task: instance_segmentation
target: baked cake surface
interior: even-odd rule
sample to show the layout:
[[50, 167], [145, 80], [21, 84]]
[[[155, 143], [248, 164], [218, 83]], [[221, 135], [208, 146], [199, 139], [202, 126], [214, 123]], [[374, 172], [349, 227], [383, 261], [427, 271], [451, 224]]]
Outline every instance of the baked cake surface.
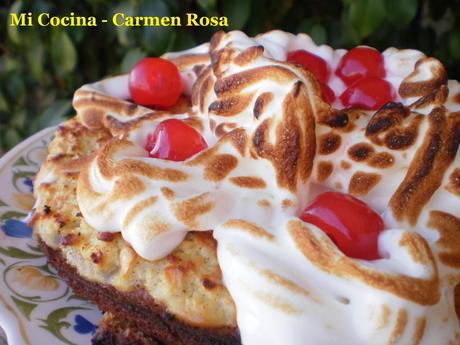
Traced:
[[[164, 259], [152, 262], [140, 258], [118, 234], [107, 233], [99, 234], [84, 221], [76, 201], [76, 185], [80, 170], [92, 153], [113, 137], [105, 130], [88, 130], [75, 118], [61, 125], [49, 147], [49, 155], [37, 178], [46, 181], [46, 175], [53, 171], [54, 182], [42, 182], [36, 188], [38, 200], [33, 221], [33, 226], [51, 263], [76, 292], [96, 302], [102, 310], [115, 310], [126, 319], [134, 318], [133, 311], [136, 307], [142, 308], [137, 317], [145, 320], [153, 335], [170, 343], [191, 344], [188, 339], [195, 339], [195, 344], [208, 343], [238, 343], [233, 302], [223, 284], [216, 256], [216, 244], [210, 233], [190, 233], [181, 245]], [[183, 320], [190, 328], [187, 333], [173, 332], [175, 325], [180, 325]], [[206, 328], [209, 335], [201, 337], [199, 327]], [[160, 321], [155, 321], [156, 328], [151, 326], [155, 319], [153, 315], [159, 315]], [[212, 339], [214, 332], [218, 341]]]
[[[303, 344], [306, 336], [311, 343], [378, 344], [460, 344], [460, 329], [455, 311], [454, 288], [460, 281], [460, 152], [460, 87], [457, 81], [449, 81], [441, 62], [415, 51], [389, 49], [383, 52], [389, 80], [398, 91], [397, 100], [373, 112], [323, 102], [317, 81], [305, 69], [285, 62], [287, 50], [302, 48], [320, 54], [334, 69], [345, 52], [314, 44], [306, 35], [292, 35], [276, 31], [251, 39], [239, 32], [217, 34], [210, 43], [185, 52], [165, 55], [180, 67], [186, 94], [173, 109], [158, 111], [135, 105], [128, 100], [126, 75], [82, 87], [73, 98], [77, 116], [60, 127], [50, 147], [48, 158], [37, 177], [34, 228], [52, 264], [77, 292], [91, 299], [109, 312], [95, 339], [95, 343], [238, 344], [241, 336], [245, 344]], [[318, 192], [333, 189], [362, 198], [384, 217], [387, 229], [380, 241], [386, 257], [381, 260], [365, 262], [347, 257], [316, 227], [298, 220], [297, 215]], [[146, 134], [161, 121], [169, 117], [179, 118], [197, 130], [210, 142], [210, 149], [183, 163], [147, 159], [144, 148]], [[337, 93], [345, 87], [335, 78], [330, 84]]]

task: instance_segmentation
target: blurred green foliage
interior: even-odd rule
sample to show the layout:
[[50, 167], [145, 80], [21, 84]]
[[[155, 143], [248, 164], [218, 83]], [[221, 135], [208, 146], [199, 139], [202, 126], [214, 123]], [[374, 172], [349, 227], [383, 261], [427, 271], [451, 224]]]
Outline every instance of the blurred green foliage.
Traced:
[[[10, 1], [4, 0], [0, 9], [0, 150], [9, 149], [21, 140], [40, 129], [60, 122], [72, 114], [71, 99], [74, 90], [84, 83], [96, 80], [108, 75], [126, 72], [140, 59], [148, 55], [159, 55], [166, 51], [183, 49], [208, 40], [214, 32], [220, 29], [240, 29], [251, 35], [277, 28], [295, 33], [307, 32], [319, 43], [327, 43], [335, 47], [349, 48], [359, 44], [366, 44], [382, 49], [391, 46], [419, 49], [442, 60], [448, 69], [450, 78], [460, 80], [460, 0], [302, 0], [132, 0], [118, 1], [98, 0], [62, 1], [40, 0], [31, 1], [23, 0]], [[140, 27], [134, 28], [116, 27], [109, 23], [114, 12], [122, 12], [133, 15], [182, 16], [187, 12], [193, 12], [203, 15], [228, 15], [230, 28], [192, 27], [177, 27], [172, 29], [161, 27]], [[14, 27], [8, 26], [11, 12], [31, 12], [35, 15], [44, 11], [59, 16], [74, 14], [110, 19], [108, 24], [101, 24], [97, 27]]]

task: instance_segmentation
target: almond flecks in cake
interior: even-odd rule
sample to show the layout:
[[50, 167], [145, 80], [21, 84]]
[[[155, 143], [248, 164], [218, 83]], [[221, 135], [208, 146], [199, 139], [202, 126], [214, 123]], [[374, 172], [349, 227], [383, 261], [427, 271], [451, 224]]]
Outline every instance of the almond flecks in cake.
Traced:
[[70, 246], [75, 245], [77, 240], [75, 235], [71, 233], [64, 235], [61, 240], [61, 245], [66, 246]]
[[108, 232], [97, 232], [97, 239], [101, 241], [110, 242], [114, 240], [115, 234], [116, 233]]
[[101, 251], [97, 251], [92, 253], [91, 253], [90, 257], [93, 263], [98, 264], [100, 264], [102, 261], [104, 257]]

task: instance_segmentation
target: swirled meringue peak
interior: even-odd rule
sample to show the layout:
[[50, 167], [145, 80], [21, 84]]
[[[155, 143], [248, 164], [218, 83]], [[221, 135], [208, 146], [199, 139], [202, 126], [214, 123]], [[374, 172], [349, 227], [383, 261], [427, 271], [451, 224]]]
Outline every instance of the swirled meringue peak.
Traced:
[[[460, 281], [460, 83], [449, 81], [442, 63], [417, 51], [390, 48], [382, 53], [388, 81], [397, 92], [396, 100], [375, 111], [343, 107], [338, 99], [331, 105], [323, 101], [319, 84], [313, 75], [300, 66], [285, 62], [288, 52], [303, 49], [324, 59], [333, 71], [346, 51], [317, 45], [305, 34], [293, 35], [276, 30], [250, 39], [241, 32], [217, 33], [209, 43], [187, 51], [163, 55], [178, 65], [186, 91], [176, 106], [167, 110], [154, 110], [130, 103], [126, 75], [81, 87], [75, 94], [74, 106], [82, 123], [90, 128], [107, 127], [114, 136], [95, 156], [81, 173], [77, 190], [77, 199], [85, 220], [98, 231], [120, 232], [140, 256], [152, 261], [165, 256], [181, 242], [187, 232], [213, 229], [218, 245], [218, 257], [225, 283], [235, 303], [242, 343], [246, 345], [413, 344], [460, 344], [460, 328], [454, 305], [454, 288]], [[380, 260], [366, 261], [347, 258], [320, 229], [299, 219], [298, 215], [318, 193], [325, 190], [338, 190], [361, 198], [384, 217], [386, 229], [379, 239]], [[149, 133], [162, 121], [170, 118], [180, 119], [196, 129], [206, 141], [209, 148], [182, 162], [151, 159], [144, 147]], [[329, 85], [337, 95], [344, 90], [345, 84], [332, 73]]]

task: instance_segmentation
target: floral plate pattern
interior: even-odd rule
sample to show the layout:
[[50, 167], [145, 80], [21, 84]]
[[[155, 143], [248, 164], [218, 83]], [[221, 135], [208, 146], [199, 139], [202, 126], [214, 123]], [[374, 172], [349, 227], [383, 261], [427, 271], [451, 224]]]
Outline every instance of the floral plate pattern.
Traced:
[[47, 148], [55, 128], [48, 128], [34, 135], [17, 146], [0, 159], [0, 325], [5, 331], [9, 345], [58, 345], [62, 344], [77, 345], [91, 344], [90, 340], [96, 329], [96, 325], [101, 318], [101, 314], [93, 304], [76, 296], [68, 286], [56, 275], [54, 270], [48, 266], [46, 258], [39, 248], [37, 243], [32, 237], [32, 229], [23, 221], [31, 210], [34, 202], [32, 180], [46, 156]]

